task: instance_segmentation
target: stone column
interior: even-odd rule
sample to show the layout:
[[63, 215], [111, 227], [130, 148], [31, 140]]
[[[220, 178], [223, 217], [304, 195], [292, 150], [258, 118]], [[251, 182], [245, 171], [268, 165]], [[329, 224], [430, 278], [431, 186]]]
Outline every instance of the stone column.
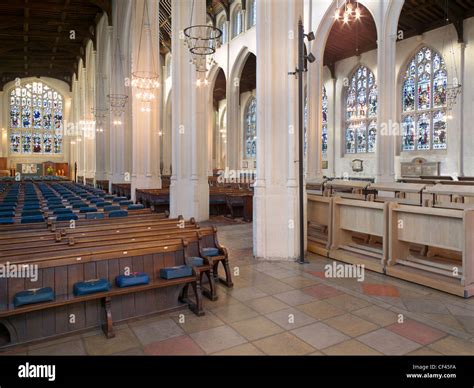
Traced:
[[[160, 89], [154, 90], [156, 100], [146, 106], [135, 97], [136, 90], [132, 87], [132, 163], [131, 186], [131, 198], [135, 200], [135, 188], [161, 188], [161, 178], [159, 168], [160, 155], [159, 138], [159, 119]], [[150, 0], [136, 0], [134, 4], [133, 15], [134, 25], [132, 39], [132, 56], [134, 60], [132, 66], [132, 72], [137, 71], [141, 72], [145, 71], [159, 73], [159, 35], [158, 2]], [[143, 20], [145, 1], [148, 7], [148, 20]], [[144, 107], [150, 107], [152, 111], [143, 111]], [[140, 39], [142, 39], [139, 53]], [[142, 37], [141, 31], [143, 27]]]
[[[190, 52], [180, 37], [184, 29], [189, 26], [192, 9], [188, 0], [175, 0], [172, 4], [172, 50], [173, 54], [172, 69], [172, 170], [170, 193], [170, 211], [171, 217], [176, 217], [181, 214], [186, 218], [195, 217], [197, 221], [206, 220], [209, 216], [209, 188], [207, 174], [207, 151], [208, 133], [206, 124], [207, 114], [207, 87], [204, 83], [204, 74], [196, 72], [195, 66], [190, 63]], [[206, 24], [206, 0], [195, 0], [194, 5], [192, 24]]]
[[303, 4], [301, 0], [289, 1], [283, 0], [257, 1], [257, 108], [257, 177], [255, 186], [253, 235], [254, 241], [254, 256], [269, 260], [295, 260], [299, 254], [299, 242], [298, 219], [299, 215], [298, 192], [298, 165], [297, 161], [298, 125], [297, 80], [287, 73], [294, 71], [297, 65], [297, 51], [298, 21], [303, 15]]

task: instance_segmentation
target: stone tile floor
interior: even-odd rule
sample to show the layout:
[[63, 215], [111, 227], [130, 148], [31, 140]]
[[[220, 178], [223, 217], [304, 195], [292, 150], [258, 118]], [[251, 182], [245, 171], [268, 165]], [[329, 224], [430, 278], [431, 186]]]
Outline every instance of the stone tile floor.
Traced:
[[272, 262], [256, 261], [252, 256], [252, 228], [250, 224], [234, 223], [218, 218], [211, 221], [219, 227], [219, 240], [229, 248], [232, 267], [235, 273], [233, 290], [218, 285], [219, 300], [214, 302], [204, 299], [206, 315], [198, 318], [185, 309], [171, 313], [153, 316], [116, 325], [116, 338], [107, 340], [99, 329], [82, 334], [72, 335], [31, 345], [9, 349], [5, 354], [56, 355], [257, 355], [261, 354], [280, 355], [438, 355], [474, 355], [474, 298], [467, 300], [424, 287], [367, 271], [364, 283], [353, 279], [325, 279], [323, 266], [333, 261], [310, 254], [308, 264], [302, 265], [291, 262]]

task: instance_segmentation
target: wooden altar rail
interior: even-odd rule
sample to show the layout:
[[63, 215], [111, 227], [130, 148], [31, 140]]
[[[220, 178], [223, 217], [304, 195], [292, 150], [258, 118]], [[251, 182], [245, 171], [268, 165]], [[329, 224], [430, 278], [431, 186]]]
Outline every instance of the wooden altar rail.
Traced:
[[112, 183], [112, 194], [115, 194], [122, 197], [127, 197], [129, 200], [131, 197], [131, 184], [129, 183]]

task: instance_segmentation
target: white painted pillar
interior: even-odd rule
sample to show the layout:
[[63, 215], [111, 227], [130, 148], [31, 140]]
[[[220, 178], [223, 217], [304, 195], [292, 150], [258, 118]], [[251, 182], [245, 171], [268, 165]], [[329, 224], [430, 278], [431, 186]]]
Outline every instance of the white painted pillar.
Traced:
[[172, 169], [171, 165], [172, 151], [172, 130], [171, 107], [171, 96], [169, 96], [165, 103], [163, 123], [164, 122], [162, 139], [163, 143], [163, 170], [162, 175], [171, 175], [171, 171]]
[[[135, 96], [136, 90], [132, 89], [132, 107], [133, 111], [132, 120], [132, 163], [131, 186], [131, 198], [135, 200], [135, 189], [154, 188], [161, 188], [161, 179], [159, 167], [160, 156], [159, 137], [159, 119], [160, 89], [154, 90], [156, 100], [151, 103], [151, 112], [142, 112], [143, 104]], [[133, 17], [134, 23], [132, 43], [133, 63], [131, 72], [137, 71], [141, 72], [146, 71], [158, 74], [160, 65], [159, 54], [159, 33], [158, 2], [150, 0], [138, 0], [134, 2]], [[148, 20], [143, 20], [145, 1], [148, 7]], [[142, 39], [139, 53], [140, 39]], [[142, 25], [143, 31], [141, 36]]]
[[257, 121], [258, 125], [257, 148], [257, 177], [255, 186], [253, 235], [254, 241], [254, 254], [257, 258], [283, 260], [294, 260], [299, 254], [298, 208], [298, 167], [297, 158], [298, 124], [297, 79], [287, 73], [294, 71], [297, 65], [297, 35], [298, 19], [303, 17], [303, 0], [288, 1], [282, 0], [274, 1], [257, 1]]
[[226, 90], [227, 112], [226, 118], [227, 122], [226, 129], [227, 127], [226, 162], [226, 166], [230, 169], [236, 170], [240, 169], [240, 154], [239, 150], [241, 149], [242, 140], [239, 135], [241, 133], [240, 128], [240, 114], [241, 110], [240, 103], [240, 78], [232, 72], [230, 77], [227, 80]]
[[[204, 74], [196, 72], [194, 65], [190, 64], [190, 54], [179, 34], [190, 24], [191, 8], [188, 0], [175, 0], [172, 4], [172, 50], [173, 54], [172, 69], [172, 171], [170, 194], [170, 213], [172, 218], [181, 214], [186, 218], [195, 217], [197, 221], [209, 219], [209, 188], [207, 174], [207, 148], [208, 136], [206, 124], [207, 114], [207, 88], [204, 84]], [[205, 24], [206, 18], [206, 0], [195, 0], [192, 24]], [[201, 86], [198, 87], [196, 82], [199, 78]]]

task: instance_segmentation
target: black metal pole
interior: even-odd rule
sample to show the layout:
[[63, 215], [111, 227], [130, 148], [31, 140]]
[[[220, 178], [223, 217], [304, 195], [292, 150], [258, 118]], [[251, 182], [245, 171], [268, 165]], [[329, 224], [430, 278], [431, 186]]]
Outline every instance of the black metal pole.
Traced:
[[303, 84], [304, 64], [305, 60], [304, 45], [304, 29], [302, 20], [300, 19], [298, 23], [298, 67], [297, 71], [298, 81], [298, 98], [299, 142], [299, 213], [300, 221], [299, 219], [300, 239], [300, 256], [298, 262], [301, 264], [305, 263], [304, 218], [304, 141], [304, 105]]

